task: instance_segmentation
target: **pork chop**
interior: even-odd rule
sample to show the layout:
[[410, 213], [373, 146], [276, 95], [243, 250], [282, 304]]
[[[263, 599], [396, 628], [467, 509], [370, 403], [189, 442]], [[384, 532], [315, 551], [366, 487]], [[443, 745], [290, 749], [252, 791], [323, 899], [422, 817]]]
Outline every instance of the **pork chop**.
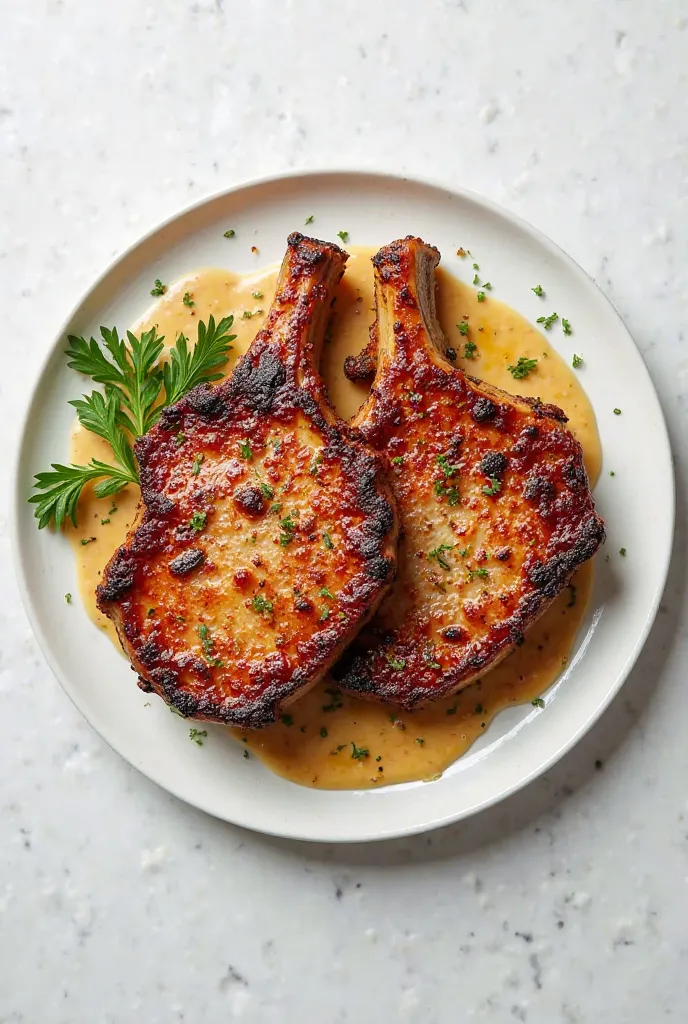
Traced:
[[398, 578], [377, 614], [334, 669], [341, 686], [354, 694], [395, 703], [409, 709], [460, 690], [507, 655], [604, 539], [604, 525], [594, 508], [579, 444], [565, 426], [566, 417], [559, 408], [504, 393], [454, 368], [443, 356], [447, 345], [436, 317], [434, 271], [441, 254], [434, 248], [411, 236], [383, 248], [373, 257], [377, 316], [371, 343], [364, 352], [362, 370], [377, 365], [371, 393], [352, 423], [368, 443], [389, 456], [402, 528]]
[[316, 367], [335, 289], [348, 257], [339, 247], [295, 234], [290, 237], [267, 322], [229, 378], [217, 386], [201, 385], [163, 412], [159, 422], [136, 443], [143, 500], [133, 530], [108, 564], [97, 593], [99, 609], [113, 620], [143, 690], [154, 691], [185, 716], [256, 728], [275, 721], [282, 709], [320, 680], [374, 610], [391, 583], [396, 567], [397, 517], [384, 462], [335, 415]]

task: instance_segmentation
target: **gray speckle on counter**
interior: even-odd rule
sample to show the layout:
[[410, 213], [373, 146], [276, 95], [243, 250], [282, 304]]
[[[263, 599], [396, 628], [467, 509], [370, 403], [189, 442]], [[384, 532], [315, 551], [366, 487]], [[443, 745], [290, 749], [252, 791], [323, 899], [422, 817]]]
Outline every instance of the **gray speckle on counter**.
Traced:
[[6, 1024], [168, 1024], [172, 1022], [482, 1024], [587, 1024], [599, 1020], [628, 1024], [688, 1019], [688, 866], [688, 735], [685, 489], [688, 472], [688, 356], [685, 351], [688, 298], [688, 151], [686, 123], [688, 20], [684, 1], [479, 2], [351, 0], [337, 7], [314, 0], [170, 3], [5, 0], [0, 41], [0, 293], [3, 315], [0, 489], [7, 495], [18, 420], [39, 363], [59, 322], [108, 261], [176, 207], [236, 181], [289, 168], [349, 165], [425, 175], [478, 191], [522, 215], [560, 243], [598, 282], [623, 314], [651, 370], [669, 422], [678, 474], [678, 536], [662, 613], [626, 688], [587, 738], [543, 779], [478, 817], [435, 834], [378, 845], [329, 848], [253, 836], [185, 807], [122, 762], [83, 720], [48, 671], [21, 607], [11, 568], [6, 508], [0, 508], [0, 713], [2, 717], [0, 820], [0, 1020]]

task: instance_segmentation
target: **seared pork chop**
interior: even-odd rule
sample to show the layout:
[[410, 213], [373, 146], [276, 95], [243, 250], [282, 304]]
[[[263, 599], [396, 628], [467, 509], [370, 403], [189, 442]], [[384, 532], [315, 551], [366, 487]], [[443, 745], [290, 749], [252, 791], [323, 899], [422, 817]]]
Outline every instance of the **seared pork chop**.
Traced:
[[604, 525], [594, 508], [579, 444], [565, 426], [566, 416], [558, 408], [506, 394], [456, 369], [442, 356], [447, 345], [436, 317], [434, 272], [440, 252], [410, 236], [383, 248], [374, 258], [377, 323], [362, 363], [377, 365], [372, 391], [351, 425], [390, 459], [402, 530], [398, 578], [375, 616], [337, 665], [334, 673], [345, 690], [410, 708], [460, 690], [507, 655], [604, 539]]
[[397, 519], [383, 460], [335, 417], [316, 367], [335, 289], [348, 256], [337, 246], [292, 234], [280, 273], [275, 299], [264, 326], [228, 380], [216, 386], [201, 385], [162, 413], [159, 423], [136, 443], [143, 500], [134, 529], [108, 564], [97, 595], [99, 608], [112, 619], [144, 690], [153, 691], [186, 716], [250, 728], [274, 722], [282, 709], [320, 680], [372, 612], [390, 585], [396, 566]]

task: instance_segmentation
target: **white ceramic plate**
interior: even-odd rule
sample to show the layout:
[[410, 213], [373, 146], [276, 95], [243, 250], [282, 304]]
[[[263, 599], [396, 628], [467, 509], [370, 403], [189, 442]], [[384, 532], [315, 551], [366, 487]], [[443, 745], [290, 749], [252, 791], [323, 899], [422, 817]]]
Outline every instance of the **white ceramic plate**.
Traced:
[[[33, 628], [55, 674], [88, 721], [131, 764], [177, 796], [221, 818], [266, 833], [319, 841], [361, 841], [414, 833], [464, 818], [514, 792], [551, 766], [584, 734], [618, 691], [636, 659], [653, 622], [665, 580], [673, 536], [674, 499], [671, 454], [661, 409], [643, 361], [621, 320], [591, 279], [554, 244], [521, 220], [475, 195], [390, 176], [336, 172], [292, 175], [243, 185], [196, 205], [161, 226], [118, 259], [82, 300], [59, 334], [43, 368], [28, 410], [17, 465], [14, 537], [20, 585]], [[77, 602], [66, 606], [63, 595], [77, 590], [72, 554], [65, 538], [36, 528], [28, 498], [34, 473], [55, 461], [66, 462], [72, 412], [66, 401], [79, 393], [79, 382], [63, 356], [65, 334], [96, 334], [100, 324], [126, 327], [148, 306], [153, 279], [171, 280], [197, 267], [217, 265], [241, 272], [281, 259], [289, 231], [301, 228], [312, 213], [317, 236], [335, 241], [337, 230], [348, 230], [351, 243], [380, 245], [407, 233], [419, 234], [440, 248], [445, 268], [464, 278], [470, 270], [454, 253], [460, 244], [476, 252], [499, 287], [499, 297], [533, 321], [544, 309], [530, 288], [540, 281], [547, 290], [547, 309], [565, 310], [575, 327], [575, 338], [552, 332], [548, 337], [570, 361], [574, 350], [586, 353], [584, 383], [597, 415], [605, 463], [595, 499], [607, 523], [609, 562], [599, 556], [592, 602], [567, 669], [546, 695], [547, 707], [541, 713], [529, 705], [502, 712], [472, 749], [435, 782], [406, 784], [378, 790], [331, 792], [303, 788], [275, 776], [256, 759], [243, 760], [240, 747], [212, 726], [202, 750], [188, 740], [188, 724], [138, 690], [128, 664], [91, 622]], [[227, 226], [237, 231], [231, 243], [222, 237]], [[638, 487], [637, 464], [643, 464], [643, 487]]]

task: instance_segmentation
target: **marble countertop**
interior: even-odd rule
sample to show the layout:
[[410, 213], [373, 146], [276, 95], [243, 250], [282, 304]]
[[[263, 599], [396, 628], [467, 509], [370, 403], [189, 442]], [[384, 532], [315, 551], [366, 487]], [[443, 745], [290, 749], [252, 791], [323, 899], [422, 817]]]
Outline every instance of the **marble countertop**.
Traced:
[[685, 494], [688, 381], [685, 322], [688, 294], [688, 10], [683, 0], [578, 0], [425, 0], [425, 4], [355, 0], [337, 6], [312, 0], [196, 0], [93, 2], [86, 0], [5, 0], [0, 48], [0, 291], [4, 320], [0, 486], [7, 495], [18, 414], [47, 344], [71, 306], [110, 258], [183, 203], [241, 179], [292, 167], [353, 166], [417, 173], [477, 190], [527, 218], [557, 241], [595, 277], [623, 315], [647, 360], [669, 422], [678, 476], [678, 531], [670, 579], [656, 627], [627, 685], [589, 736], [549, 774], [502, 805], [460, 825], [422, 837], [370, 846], [328, 847], [263, 838], [217, 822], [177, 802], [120, 760], [85, 723], [52, 677], [32, 637], [14, 582], [5, 506], [0, 527], [0, 709], [4, 740], [0, 747], [0, 1021], [4, 1024], [170, 1024], [174, 1022], [487, 1022], [643, 1024], [688, 1019], [688, 766], [686, 678]]

